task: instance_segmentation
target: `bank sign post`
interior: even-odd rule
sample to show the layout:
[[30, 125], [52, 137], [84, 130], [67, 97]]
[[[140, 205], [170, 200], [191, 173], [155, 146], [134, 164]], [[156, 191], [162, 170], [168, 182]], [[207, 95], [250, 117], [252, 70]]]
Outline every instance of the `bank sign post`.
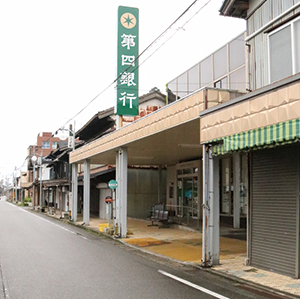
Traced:
[[118, 17], [117, 62], [117, 75], [118, 79], [117, 84], [117, 93], [116, 114], [119, 115], [134, 116], [139, 114], [138, 79], [138, 61], [137, 59], [139, 51], [139, 43], [138, 45], [139, 37], [139, 10], [136, 8], [118, 6]]

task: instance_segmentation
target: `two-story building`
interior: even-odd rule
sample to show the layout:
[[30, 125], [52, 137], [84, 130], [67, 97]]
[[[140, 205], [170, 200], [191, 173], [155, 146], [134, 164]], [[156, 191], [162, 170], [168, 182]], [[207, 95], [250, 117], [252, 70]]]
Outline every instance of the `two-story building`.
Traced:
[[[225, 0], [220, 10], [222, 15], [246, 19], [247, 33], [245, 43], [248, 53], [249, 77], [249, 93], [217, 107], [214, 107], [200, 113], [200, 135], [206, 154], [203, 160], [206, 169], [205, 173], [207, 188], [204, 192], [210, 211], [206, 210], [211, 225], [207, 232], [209, 238], [205, 249], [209, 258], [215, 263], [214, 258], [217, 254], [218, 246], [215, 242], [218, 237], [218, 229], [215, 221], [224, 208], [224, 198], [238, 195], [245, 197], [247, 204], [247, 243], [248, 251], [247, 264], [298, 278], [300, 266], [299, 255], [299, 188], [300, 178], [299, 174], [300, 164], [299, 158], [300, 116], [300, 34], [300, 2], [281, 0], [275, 1], [267, 0]], [[233, 200], [233, 213], [243, 209], [241, 202]], [[231, 188], [231, 179], [235, 187]], [[213, 207], [220, 206], [220, 210]]]
[[[49, 155], [51, 151], [57, 149], [60, 139], [57, 137], [53, 137], [51, 132], [42, 132], [37, 135], [37, 140], [35, 145], [29, 145], [27, 152], [27, 175], [29, 186], [25, 186], [29, 190], [29, 194], [33, 199], [33, 206], [37, 206], [42, 205], [44, 201], [43, 190], [40, 186], [40, 182], [39, 177], [41, 180], [45, 180], [49, 178], [49, 172], [46, 168], [44, 163], [44, 158]], [[36, 156], [36, 160], [37, 161], [33, 162], [32, 157]], [[39, 202], [41, 198], [42, 203]], [[35, 186], [33, 189], [33, 184]], [[39, 195], [41, 192], [41, 196]]]

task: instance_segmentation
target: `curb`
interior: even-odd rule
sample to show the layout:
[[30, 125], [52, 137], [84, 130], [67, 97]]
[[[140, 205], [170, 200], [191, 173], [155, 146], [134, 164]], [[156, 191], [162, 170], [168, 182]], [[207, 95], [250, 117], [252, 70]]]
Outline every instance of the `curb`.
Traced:
[[276, 289], [252, 282], [236, 276], [223, 272], [212, 269], [210, 269], [200, 268], [203, 270], [218, 276], [220, 276], [228, 279], [248, 286], [253, 289], [258, 289], [263, 291], [272, 295], [276, 295], [281, 296], [285, 298], [295, 299], [296, 298], [300, 298], [299, 296], [295, 295], [282, 291], [276, 290]]
[[[62, 218], [62, 219], [49, 215], [46, 213], [40, 213], [48, 217], [62, 222], [68, 224], [81, 228], [89, 232], [111, 239], [136, 250], [154, 256], [173, 262], [183, 265], [192, 267], [227, 279], [247, 286], [250, 288], [262, 291], [271, 295], [275, 295], [290, 299], [300, 298], [300, 296], [295, 295], [282, 291], [277, 290], [273, 288], [261, 285], [230, 274], [220, 271], [215, 270], [212, 268], [204, 268], [197, 264], [192, 262], [186, 262], [175, 259], [161, 254], [155, 253], [139, 247], [132, 245], [121, 239], [111, 235], [106, 234], [106, 233], [94, 230], [81, 224], [77, 224], [70, 220]], [[39, 213], [37, 210], [29, 209], [33, 212]]]

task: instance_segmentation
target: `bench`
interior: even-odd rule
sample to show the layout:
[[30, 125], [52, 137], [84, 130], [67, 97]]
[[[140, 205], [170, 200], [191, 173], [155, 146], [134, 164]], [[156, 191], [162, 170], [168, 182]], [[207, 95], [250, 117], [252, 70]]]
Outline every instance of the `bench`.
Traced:
[[150, 219], [152, 223], [147, 226], [158, 226], [158, 224], [154, 224], [154, 222], [159, 222], [163, 224], [158, 228], [166, 227], [170, 227], [167, 225], [169, 218], [169, 211], [159, 210], [155, 209], [153, 214]]

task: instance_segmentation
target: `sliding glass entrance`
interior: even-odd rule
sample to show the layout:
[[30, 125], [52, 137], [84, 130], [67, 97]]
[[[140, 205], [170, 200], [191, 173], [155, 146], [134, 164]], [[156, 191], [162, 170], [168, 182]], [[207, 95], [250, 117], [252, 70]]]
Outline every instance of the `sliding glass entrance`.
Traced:
[[200, 182], [201, 180], [200, 161], [192, 161], [194, 162], [182, 163], [177, 165], [177, 209], [176, 211], [177, 217], [180, 217], [182, 222], [189, 224], [189, 220], [194, 219], [199, 219], [200, 217], [201, 197], [199, 196]]

